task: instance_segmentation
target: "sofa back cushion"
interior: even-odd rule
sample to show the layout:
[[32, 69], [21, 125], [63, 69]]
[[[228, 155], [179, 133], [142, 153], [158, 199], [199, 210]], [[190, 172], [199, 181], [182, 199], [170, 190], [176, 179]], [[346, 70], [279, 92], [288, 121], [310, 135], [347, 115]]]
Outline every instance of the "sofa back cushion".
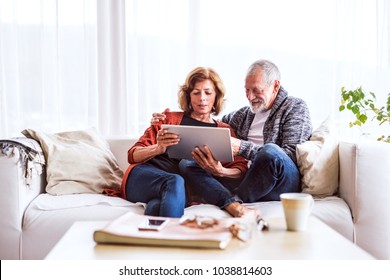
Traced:
[[128, 156], [128, 150], [135, 144], [138, 139], [139, 138], [130, 138], [126, 136], [121, 136], [123, 137], [111, 138], [107, 138], [107, 142], [109, 143], [110, 148], [118, 163], [120, 168], [124, 171], [128, 168], [129, 164], [127, 154]]
[[312, 134], [310, 140], [296, 146], [296, 151], [297, 161], [300, 172], [302, 176], [302, 191], [317, 197], [324, 197], [334, 195], [338, 189], [339, 165], [338, 139], [332, 130], [332, 126], [330, 120], [325, 120]]
[[100, 193], [105, 189], [119, 189], [122, 179], [123, 173], [110, 149], [106, 140], [94, 128], [84, 130], [63, 132], [51, 134], [31, 129], [26, 129], [21, 133], [28, 137], [37, 140], [40, 144], [45, 155], [46, 161], [46, 173], [47, 181], [46, 192], [55, 195], [59, 195], [81, 193]]

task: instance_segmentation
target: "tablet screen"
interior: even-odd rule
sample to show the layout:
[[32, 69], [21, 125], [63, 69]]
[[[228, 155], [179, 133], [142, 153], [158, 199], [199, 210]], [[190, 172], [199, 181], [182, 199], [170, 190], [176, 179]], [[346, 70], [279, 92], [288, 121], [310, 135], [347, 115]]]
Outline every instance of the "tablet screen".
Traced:
[[169, 125], [163, 124], [161, 128], [167, 129], [168, 131], [179, 135], [181, 140], [177, 145], [169, 147], [167, 150], [168, 154], [171, 158], [186, 159], [193, 159], [191, 154], [192, 150], [196, 147], [203, 149], [203, 145], [207, 145], [210, 149], [215, 159], [224, 162], [229, 162], [234, 160], [233, 155], [230, 136], [230, 128], [212, 127], [193, 126], [175, 125]]

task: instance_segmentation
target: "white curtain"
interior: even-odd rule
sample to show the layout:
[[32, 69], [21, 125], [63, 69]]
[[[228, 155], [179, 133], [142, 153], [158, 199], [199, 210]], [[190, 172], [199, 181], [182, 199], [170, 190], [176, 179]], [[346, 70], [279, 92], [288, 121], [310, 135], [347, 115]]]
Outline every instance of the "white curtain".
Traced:
[[96, 1], [60, 0], [56, 1], [48, 0], [0, 0], [0, 7], [0, 79], [1, 125], [0, 134], [2, 138], [21, 135], [20, 131], [28, 127], [41, 129], [47, 132], [83, 128], [90, 125], [97, 126], [98, 107], [99, 101], [97, 82], [97, 70], [98, 66], [97, 53], [98, 47], [97, 43], [96, 8]]
[[368, 91], [377, 92], [379, 102], [390, 92], [390, 8], [389, 0], [317, 0], [273, 0], [95, 0], [0, 0], [0, 138], [20, 136], [20, 131], [27, 127], [52, 132], [96, 127], [106, 136], [126, 135], [138, 137], [149, 124], [152, 113], [161, 111], [166, 108], [177, 109], [177, 90], [189, 71], [199, 65], [212, 67], [220, 73], [227, 89], [227, 101], [223, 114], [246, 105], [244, 82], [246, 69], [255, 59], [264, 58], [274, 61], [282, 71], [282, 84], [291, 95], [303, 98], [308, 103], [315, 125], [330, 116], [340, 121], [340, 131], [346, 131], [342, 124], [348, 121], [348, 113], [338, 113], [341, 85], [351, 89], [361, 86]]

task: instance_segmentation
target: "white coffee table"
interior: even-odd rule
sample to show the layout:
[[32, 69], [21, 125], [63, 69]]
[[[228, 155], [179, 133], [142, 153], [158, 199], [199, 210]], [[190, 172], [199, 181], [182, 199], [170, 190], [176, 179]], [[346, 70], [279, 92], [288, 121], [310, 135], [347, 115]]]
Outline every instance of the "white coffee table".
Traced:
[[310, 217], [307, 231], [301, 232], [288, 232], [283, 218], [275, 218], [268, 220], [270, 231], [262, 231], [257, 234], [247, 243], [235, 240], [224, 250], [212, 249], [199, 249], [158, 247], [111, 245], [97, 245], [93, 239], [93, 233], [95, 229], [102, 228], [107, 222], [103, 221], [77, 222], [72, 226], [47, 256], [46, 259], [55, 260], [113, 260], [117, 259], [130, 260], [145, 260], [156, 259], [167, 260], [171, 259], [184, 260], [195, 260], [214, 259], [225, 260], [242, 259], [253, 260], [257, 259], [276, 260], [306, 260], [310, 259], [319, 260], [325, 260], [346, 259], [350, 260], [365, 259], [374, 259], [372, 256], [348, 240], [315, 217]]

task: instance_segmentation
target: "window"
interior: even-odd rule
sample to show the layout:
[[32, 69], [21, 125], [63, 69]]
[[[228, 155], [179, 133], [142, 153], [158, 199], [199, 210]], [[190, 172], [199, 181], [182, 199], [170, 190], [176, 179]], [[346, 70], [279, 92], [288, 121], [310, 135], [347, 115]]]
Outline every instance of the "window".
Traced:
[[260, 58], [270, 59], [278, 65], [282, 74], [282, 85], [290, 94], [304, 99], [308, 103], [315, 125], [329, 116], [339, 119], [347, 117], [338, 113], [341, 86], [353, 88], [360, 86], [376, 93], [382, 99], [390, 90], [390, 39], [389, 2], [382, 0], [373, 1], [301, 0], [296, 1], [234, 0], [230, 1], [218, 0], [166, 0], [129, 0], [107, 1], [85, 0], [0, 0], [0, 138], [20, 135], [20, 131], [29, 126], [52, 132], [96, 126], [105, 135], [126, 135], [138, 137], [149, 124], [152, 113], [161, 111], [166, 108], [177, 109], [177, 90], [189, 71], [200, 65], [212, 67], [221, 75], [227, 89], [227, 100], [223, 114], [247, 105], [244, 88], [245, 71], [252, 62]]

